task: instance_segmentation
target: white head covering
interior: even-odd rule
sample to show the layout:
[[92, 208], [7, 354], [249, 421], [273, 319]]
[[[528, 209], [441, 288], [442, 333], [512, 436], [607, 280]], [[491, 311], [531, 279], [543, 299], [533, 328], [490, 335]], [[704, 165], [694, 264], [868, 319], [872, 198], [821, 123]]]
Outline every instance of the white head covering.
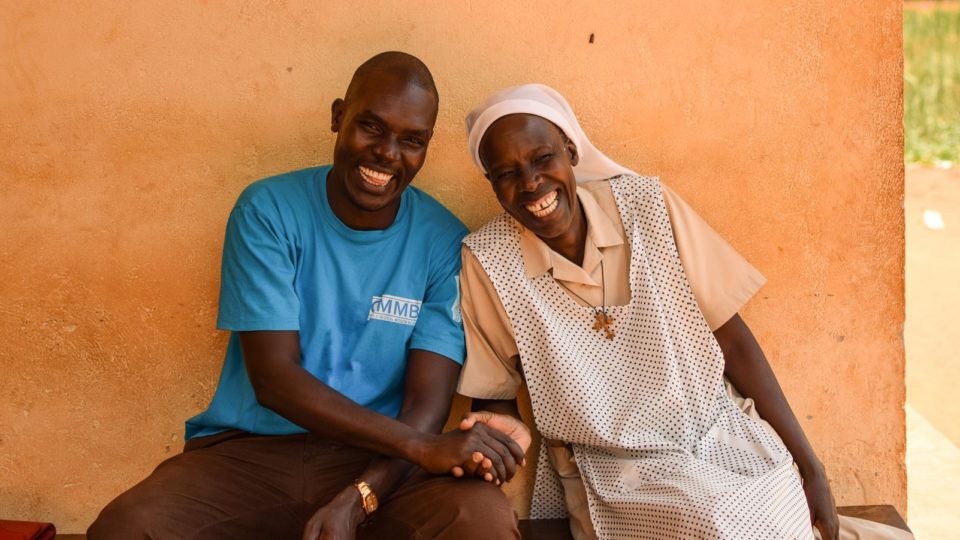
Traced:
[[541, 84], [527, 84], [508, 88], [496, 93], [472, 110], [466, 117], [466, 125], [468, 136], [468, 147], [477, 166], [484, 171], [479, 155], [479, 146], [484, 133], [498, 119], [507, 115], [521, 113], [536, 115], [549, 120], [562, 130], [578, 150], [579, 158], [578, 164], [573, 167], [577, 182], [609, 178], [623, 174], [637, 174], [632, 171], [612, 161], [592, 144], [582, 129], [567, 101], [556, 90]]

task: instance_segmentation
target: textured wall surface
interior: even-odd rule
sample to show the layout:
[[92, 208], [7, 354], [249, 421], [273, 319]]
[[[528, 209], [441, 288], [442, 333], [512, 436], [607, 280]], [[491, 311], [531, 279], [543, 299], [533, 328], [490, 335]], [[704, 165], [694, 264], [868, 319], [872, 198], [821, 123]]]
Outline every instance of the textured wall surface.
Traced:
[[711, 2], [525, 2], [338, 2], [65, 2], [0, 0], [0, 344], [0, 518], [53, 520], [64, 533], [83, 530], [106, 502], [180, 449], [184, 419], [204, 408], [215, 386], [227, 337], [214, 329], [220, 249], [228, 210], [245, 184], [267, 175], [330, 160], [329, 104], [342, 93], [355, 65], [380, 50], [401, 49], [420, 55], [434, 71], [443, 100], [435, 140], [417, 185], [432, 193], [475, 228], [497, 211], [496, 201], [466, 155], [463, 113], [494, 89], [534, 80], [553, 85], [568, 97], [596, 145], [635, 170], [660, 175], [770, 279], [744, 314], [770, 358], [805, 429], [828, 467], [839, 504], [891, 502], [904, 511], [903, 259], [901, 95], [901, 16], [899, 0]]

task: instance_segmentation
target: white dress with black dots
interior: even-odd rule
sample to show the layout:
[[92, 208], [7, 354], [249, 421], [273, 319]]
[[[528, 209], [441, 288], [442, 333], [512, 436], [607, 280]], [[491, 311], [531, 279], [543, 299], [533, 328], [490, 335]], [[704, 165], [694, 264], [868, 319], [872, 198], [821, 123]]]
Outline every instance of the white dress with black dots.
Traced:
[[[574, 302], [548, 272], [531, 280], [525, 276], [516, 221], [504, 213], [464, 240], [493, 282], [511, 322], [532, 402], [537, 428], [544, 437], [570, 442], [587, 491], [591, 520], [599, 538], [813, 539], [806, 501], [787, 449], [731, 402], [723, 387], [723, 355], [693, 296], [680, 261], [657, 178], [622, 176], [610, 180], [632, 251], [630, 271], [631, 303], [607, 308], [615, 320], [616, 337], [611, 341], [593, 328], [593, 309]], [[531, 512], [532, 519], [565, 517], [562, 488], [542, 449], [539, 458]]]

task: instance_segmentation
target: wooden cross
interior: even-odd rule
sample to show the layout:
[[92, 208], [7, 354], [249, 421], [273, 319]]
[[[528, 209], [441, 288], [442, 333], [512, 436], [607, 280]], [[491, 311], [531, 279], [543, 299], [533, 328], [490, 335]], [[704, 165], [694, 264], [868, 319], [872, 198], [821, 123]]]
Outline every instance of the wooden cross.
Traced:
[[605, 332], [607, 340], [612, 340], [615, 334], [612, 325], [615, 319], [611, 316], [598, 309], [595, 311], [595, 323], [592, 328], [594, 330], [601, 330]]

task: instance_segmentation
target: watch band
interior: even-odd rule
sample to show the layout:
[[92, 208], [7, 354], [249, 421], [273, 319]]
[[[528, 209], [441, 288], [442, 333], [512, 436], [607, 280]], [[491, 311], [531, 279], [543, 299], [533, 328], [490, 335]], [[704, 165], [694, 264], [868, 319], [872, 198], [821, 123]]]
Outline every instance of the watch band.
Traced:
[[371, 515], [378, 507], [378, 500], [370, 485], [361, 479], [357, 479], [354, 483], [354, 485], [360, 493], [362, 502], [362, 506], [367, 516]]

